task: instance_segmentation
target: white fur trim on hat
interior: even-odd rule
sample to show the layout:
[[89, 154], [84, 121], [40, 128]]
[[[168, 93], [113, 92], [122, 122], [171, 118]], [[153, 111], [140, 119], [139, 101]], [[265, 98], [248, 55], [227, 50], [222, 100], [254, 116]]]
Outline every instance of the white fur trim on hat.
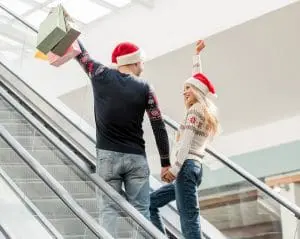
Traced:
[[207, 86], [200, 81], [192, 77], [191, 77], [187, 79], [185, 83], [186, 84], [190, 84], [194, 86], [198, 89], [206, 96], [209, 92], [209, 90]]
[[111, 63], [109, 67], [112, 69], [117, 69], [118, 65], [115, 63]]
[[216, 94], [212, 94], [209, 90], [207, 86], [200, 81], [192, 77], [188, 78], [185, 82], [185, 84], [190, 84], [197, 88], [198, 89], [203, 93], [205, 97], [212, 98], [216, 98], [217, 96]]
[[139, 50], [130, 54], [125, 55], [117, 57], [117, 65], [120, 66], [132, 64], [140, 62], [143, 60], [143, 55], [141, 50]]

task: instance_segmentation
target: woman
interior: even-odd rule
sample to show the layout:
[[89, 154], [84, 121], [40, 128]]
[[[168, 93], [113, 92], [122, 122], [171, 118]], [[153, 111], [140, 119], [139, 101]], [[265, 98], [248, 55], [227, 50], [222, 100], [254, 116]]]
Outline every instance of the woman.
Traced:
[[[196, 73], [184, 83], [184, 101], [187, 111], [183, 124], [181, 125], [176, 138], [178, 147], [176, 151], [176, 159], [175, 164], [166, 171], [162, 179], [169, 183], [151, 194], [150, 211], [152, 223], [165, 233], [159, 212], [159, 208], [164, 206], [170, 202], [176, 199], [177, 206], [180, 217], [182, 233], [185, 239], [201, 239], [200, 218], [200, 214], [197, 189], [201, 182], [202, 176], [202, 164], [205, 160], [203, 159], [206, 146], [218, 132], [219, 124], [214, 112], [214, 105], [209, 99], [209, 95], [215, 95], [215, 91], [213, 86], [209, 80], [202, 73]], [[204, 47], [204, 41], [198, 41], [196, 48], [196, 55], [194, 59], [194, 69], [200, 69], [200, 58], [199, 53]], [[171, 183], [175, 179], [174, 183]]]

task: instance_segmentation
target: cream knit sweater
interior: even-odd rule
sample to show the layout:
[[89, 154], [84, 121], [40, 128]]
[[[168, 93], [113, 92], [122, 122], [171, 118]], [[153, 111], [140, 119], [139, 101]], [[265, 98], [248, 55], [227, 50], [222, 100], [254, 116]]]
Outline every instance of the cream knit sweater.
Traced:
[[[175, 154], [173, 160], [173, 165], [170, 170], [174, 176], [178, 176], [177, 175], [186, 159], [192, 159], [197, 160], [202, 164], [205, 151], [207, 145], [211, 139], [211, 135], [209, 135], [204, 117], [204, 107], [206, 107], [205, 102], [197, 102], [188, 109], [185, 118], [178, 131], [179, 139], [175, 146]], [[200, 56], [198, 55], [193, 57], [193, 74], [201, 72]]]

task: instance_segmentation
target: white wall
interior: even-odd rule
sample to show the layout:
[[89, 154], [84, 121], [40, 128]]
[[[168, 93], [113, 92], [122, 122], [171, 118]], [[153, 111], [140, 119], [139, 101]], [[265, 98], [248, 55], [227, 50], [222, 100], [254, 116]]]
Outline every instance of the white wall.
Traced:
[[273, 147], [278, 145], [295, 141], [300, 139], [300, 115], [287, 119], [281, 120], [267, 124], [244, 130], [227, 135], [218, 137], [212, 145], [227, 156], [232, 156], [254, 151], [266, 148]]
[[[300, 3], [298, 2], [248, 22], [212, 36], [205, 39], [207, 45], [201, 57], [204, 72], [215, 85], [218, 96], [216, 102], [220, 113], [224, 134], [235, 132], [295, 116], [300, 114], [300, 105], [294, 102], [300, 101], [299, 89], [300, 85], [299, 78], [300, 78], [299, 65], [300, 48], [298, 47], [300, 40], [299, 24], [300, 20]], [[160, 100], [163, 111], [176, 120], [182, 120], [184, 106], [181, 92], [184, 81], [191, 75], [192, 56], [195, 44], [192, 44], [147, 62], [144, 77], [153, 83]]]
[[121, 11], [119, 13], [95, 23], [88, 27], [86, 31], [86, 43], [99, 59], [106, 59], [110, 54], [111, 50], [117, 42], [125, 40], [133, 41], [143, 47], [147, 53], [150, 60], [164, 54], [192, 43], [198, 39], [207, 37], [247, 21], [295, 2], [295, 0], [263, 0], [246, 0], [242, 1], [238, 0], [184, 0], [154, 0], [154, 6], [151, 10], [140, 5], [136, 5]]

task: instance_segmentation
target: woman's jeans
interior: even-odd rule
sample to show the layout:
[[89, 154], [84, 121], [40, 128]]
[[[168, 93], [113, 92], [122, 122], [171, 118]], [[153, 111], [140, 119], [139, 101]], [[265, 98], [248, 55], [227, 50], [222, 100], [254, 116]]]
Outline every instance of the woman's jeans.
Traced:
[[155, 191], [151, 193], [150, 202], [150, 217], [153, 224], [165, 234], [165, 230], [159, 212], [159, 208], [164, 206], [170, 202], [176, 199], [177, 208], [180, 216], [181, 228], [183, 235], [185, 239], [201, 239], [200, 218], [200, 211], [198, 198], [197, 189], [201, 182], [202, 176], [202, 165], [198, 162], [194, 160], [187, 159], [184, 163], [174, 182], [166, 185]]

